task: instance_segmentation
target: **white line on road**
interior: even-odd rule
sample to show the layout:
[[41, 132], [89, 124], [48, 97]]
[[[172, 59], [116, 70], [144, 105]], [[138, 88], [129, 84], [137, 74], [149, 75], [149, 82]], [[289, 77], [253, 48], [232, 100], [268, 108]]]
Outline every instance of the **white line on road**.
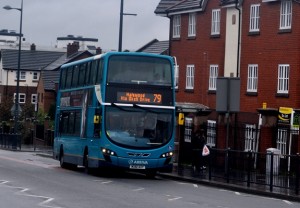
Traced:
[[135, 192], [140, 191], [146, 189], [144, 188], [138, 188], [136, 189], [131, 190], [133, 191], [137, 191]]
[[285, 200], [282, 201], [286, 203], [289, 205], [293, 205], [293, 203], [289, 201]]
[[174, 197], [176, 198], [171, 198], [167, 200], [169, 201], [173, 201], [183, 198], [181, 197]]
[[6, 188], [16, 189], [20, 190], [14, 193], [17, 195], [28, 197], [39, 198], [45, 200], [38, 204], [38, 205], [42, 207], [53, 208], [64, 208], [62, 207], [53, 206], [49, 205], [50, 202], [54, 200], [55, 199], [50, 197], [38, 195], [26, 194], [27, 190], [28, 192], [29, 190], [28, 188], [13, 186], [8, 184], [9, 182], [10, 181], [6, 181], [0, 180], [0, 184], [4, 184]]
[[193, 184], [194, 187], [197, 188], [198, 188], [198, 185], [197, 184]]

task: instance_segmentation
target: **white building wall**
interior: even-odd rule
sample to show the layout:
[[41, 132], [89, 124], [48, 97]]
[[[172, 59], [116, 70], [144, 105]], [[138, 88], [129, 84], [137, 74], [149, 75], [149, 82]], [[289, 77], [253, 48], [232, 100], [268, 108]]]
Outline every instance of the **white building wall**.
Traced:
[[225, 58], [224, 77], [229, 77], [231, 76], [236, 77], [237, 75], [237, 65], [238, 45], [238, 39], [239, 19], [239, 12], [236, 8], [232, 7], [233, 8], [227, 8], [226, 21], [226, 27]]

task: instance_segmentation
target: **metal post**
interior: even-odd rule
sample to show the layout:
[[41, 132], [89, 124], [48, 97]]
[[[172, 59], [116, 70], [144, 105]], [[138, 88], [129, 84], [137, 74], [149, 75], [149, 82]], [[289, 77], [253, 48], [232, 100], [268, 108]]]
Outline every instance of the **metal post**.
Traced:
[[122, 50], [122, 44], [123, 28], [123, 16], [126, 15], [137, 16], [137, 14], [125, 13], [123, 11], [124, 4], [124, 0], [121, 0], [120, 11], [120, 16], [119, 31], [119, 42], [118, 51], [121, 52]]
[[18, 60], [17, 77], [16, 94], [15, 104], [14, 115], [14, 133], [17, 134], [18, 134], [18, 130], [19, 112], [19, 91], [20, 73], [21, 55], [21, 48], [22, 30], [22, 25], [23, 7], [23, 0], [21, 2], [21, 8], [13, 8], [9, 6], [2, 7], [7, 10], [15, 9], [19, 11], [20, 11], [20, 22], [19, 39], [19, 43], [18, 56]]
[[121, 52], [122, 50], [122, 41], [123, 25], [123, 8], [124, 0], [121, 0], [120, 12], [120, 16], [119, 31], [119, 44], [118, 51]]
[[270, 154], [271, 158], [270, 171], [270, 192], [274, 191], [273, 190], [273, 166], [274, 158], [274, 154], [272, 151]]

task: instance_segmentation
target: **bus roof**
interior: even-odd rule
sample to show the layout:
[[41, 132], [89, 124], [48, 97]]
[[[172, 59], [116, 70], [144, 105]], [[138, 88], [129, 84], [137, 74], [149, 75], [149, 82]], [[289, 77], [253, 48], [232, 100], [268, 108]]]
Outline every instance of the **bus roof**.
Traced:
[[158, 57], [163, 57], [171, 60], [173, 59], [169, 56], [165, 55], [154, 54], [150, 53], [138, 52], [108, 52], [106, 53], [105, 53], [97, 55], [83, 59], [68, 63], [61, 66], [61, 68], [65, 68], [70, 66], [87, 62], [94, 60], [100, 59], [100, 58], [108, 56], [107, 57], [114, 55], [122, 55], [137, 56], [141, 56]]

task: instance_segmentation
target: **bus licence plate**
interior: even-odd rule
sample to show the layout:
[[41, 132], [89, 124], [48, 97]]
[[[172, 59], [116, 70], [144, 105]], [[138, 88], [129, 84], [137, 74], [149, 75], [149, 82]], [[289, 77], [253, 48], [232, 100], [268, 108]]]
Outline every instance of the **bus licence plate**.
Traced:
[[143, 165], [130, 165], [130, 169], [145, 169], [145, 166]]

